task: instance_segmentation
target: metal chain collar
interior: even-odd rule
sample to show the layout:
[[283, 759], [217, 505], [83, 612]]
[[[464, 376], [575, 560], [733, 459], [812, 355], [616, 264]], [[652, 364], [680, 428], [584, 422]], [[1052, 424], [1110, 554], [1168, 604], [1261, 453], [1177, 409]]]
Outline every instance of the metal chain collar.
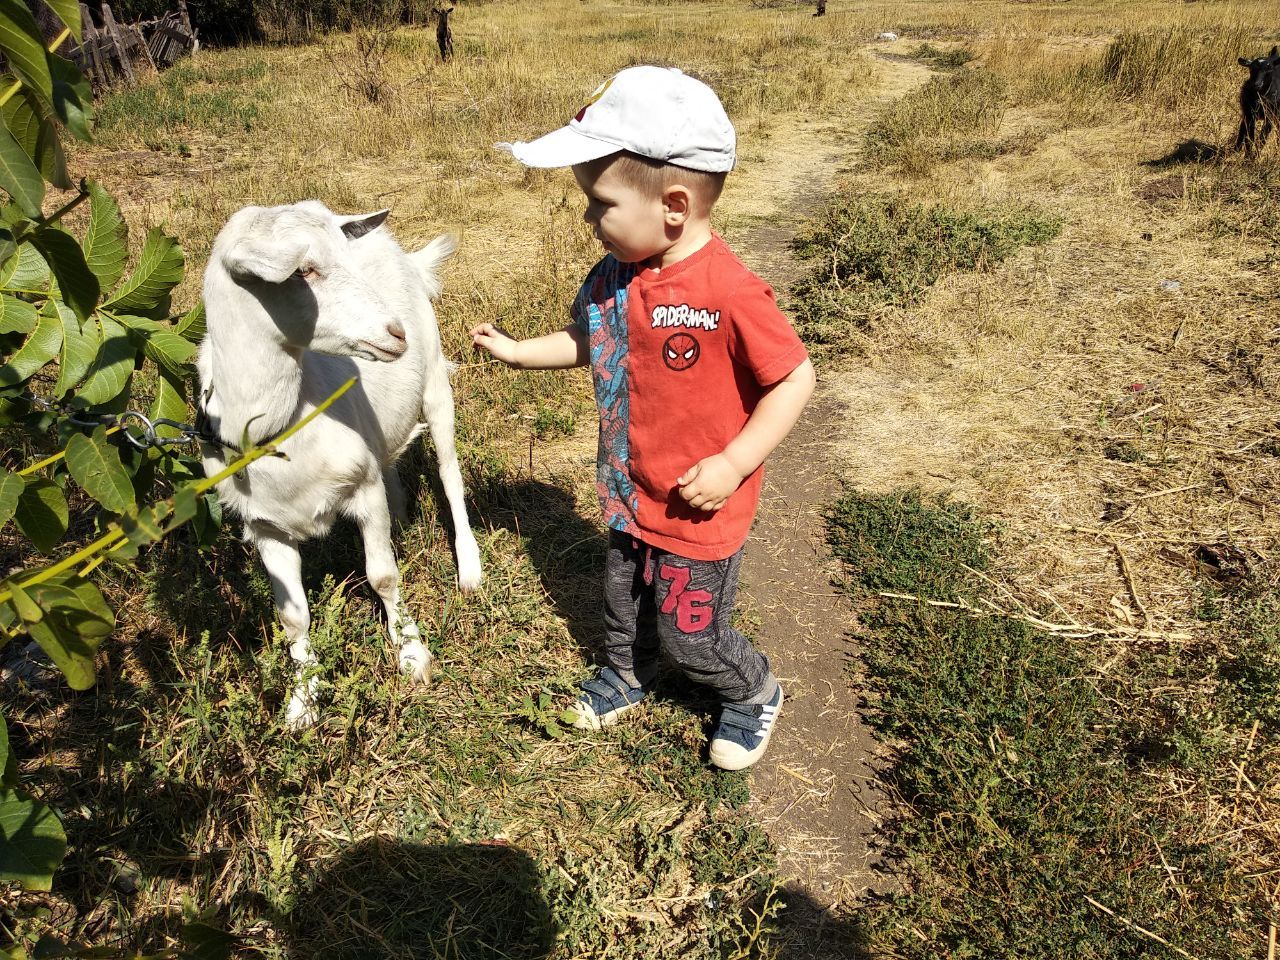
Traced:
[[[203, 410], [198, 411], [196, 425], [178, 422], [168, 418], [151, 419], [141, 412], [130, 410], [117, 414], [86, 414], [65, 403], [55, 403], [27, 393], [22, 398], [47, 411], [58, 413], [75, 426], [88, 428], [107, 427], [119, 427], [121, 434], [131, 446], [140, 451], [150, 448], [166, 451], [168, 447], [179, 444], [201, 442], [217, 445], [240, 453], [239, 448], [215, 435], [203, 423]], [[176, 436], [161, 436], [156, 432], [158, 427], [171, 427], [180, 433]]]

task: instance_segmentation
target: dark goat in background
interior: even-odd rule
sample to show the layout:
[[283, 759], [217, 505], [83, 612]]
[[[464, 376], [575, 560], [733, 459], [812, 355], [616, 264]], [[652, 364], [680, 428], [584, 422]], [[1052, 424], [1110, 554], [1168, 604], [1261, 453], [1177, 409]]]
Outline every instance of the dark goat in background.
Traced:
[[[1249, 76], [1241, 88], [1240, 99], [1242, 118], [1235, 146], [1235, 150], [1246, 149], [1251, 153], [1264, 145], [1277, 116], [1280, 112], [1280, 47], [1273, 46], [1268, 56], [1251, 59], [1239, 58], [1239, 64], [1249, 69]], [[1255, 129], [1259, 119], [1263, 122], [1260, 133]]]

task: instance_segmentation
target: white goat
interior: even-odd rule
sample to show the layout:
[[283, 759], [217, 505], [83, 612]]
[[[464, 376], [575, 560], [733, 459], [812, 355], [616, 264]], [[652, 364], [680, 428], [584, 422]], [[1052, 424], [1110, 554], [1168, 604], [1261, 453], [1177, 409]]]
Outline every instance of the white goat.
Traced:
[[[455, 531], [459, 587], [471, 591], [481, 582], [479, 551], [469, 524], [455, 448], [452, 394], [430, 298], [439, 294], [438, 268], [455, 250], [451, 238], [442, 235], [416, 254], [406, 254], [382, 226], [388, 212], [339, 217], [317, 201], [286, 206], [245, 208], [234, 214], [216, 238], [203, 282], [208, 331], [198, 358], [203, 410], [212, 431], [229, 444], [268, 439], [304, 417], [353, 375], [359, 382], [317, 419], [281, 445], [288, 458], [263, 458], [217, 487], [221, 500], [243, 519], [246, 539], [256, 545], [272, 584], [275, 601], [299, 675], [286, 715], [291, 726], [303, 727], [315, 722], [317, 677], [303, 675], [316, 663], [308, 638], [310, 615], [301, 577], [300, 541], [326, 533], [340, 513], [355, 519], [362, 533], [368, 581], [384, 603], [392, 640], [399, 644], [399, 667], [424, 683], [430, 679], [430, 656], [414, 620], [400, 606], [397, 564], [391, 542], [391, 510], [403, 512], [403, 495], [393, 463], [427, 423], [432, 437]], [[203, 448], [205, 470], [212, 476], [235, 456], [211, 443]]]

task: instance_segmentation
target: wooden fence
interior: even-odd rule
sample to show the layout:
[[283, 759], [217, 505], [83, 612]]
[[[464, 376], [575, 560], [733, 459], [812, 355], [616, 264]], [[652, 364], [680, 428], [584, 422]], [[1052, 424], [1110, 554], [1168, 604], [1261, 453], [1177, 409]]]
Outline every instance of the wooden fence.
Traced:
[[96, 19], [85, 4], [80, 5], [83, 28], [83, 43], [71, 50], [71, 57], [96, 87], [101, 88], [120, 81], [134, 82], [138, 68], [164, 69], [198, 47], [196, 32], [191, 24], [185, 0], [179, 0], [177, 9], [159, 18], [134, 24], [122, 24], [116, 20], [109, 3], [101, 3], [101, 16]]

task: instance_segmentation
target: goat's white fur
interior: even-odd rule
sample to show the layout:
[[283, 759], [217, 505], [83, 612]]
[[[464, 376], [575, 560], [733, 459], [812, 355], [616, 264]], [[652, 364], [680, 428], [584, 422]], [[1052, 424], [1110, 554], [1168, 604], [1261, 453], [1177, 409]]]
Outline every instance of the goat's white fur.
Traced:
[[[301, 577], [300, 541], [326, 533], [341, 513], [353, 518], [362, 530], [368, 582], [382, 599], [401, 668], [425, 683], [430, 676], [430, 656], [414, 620], [401, 609], [396, 561], [391, 542], [391, 508], [401, 513], [404, 499], [393, 464], [425, 425], [431, 432], [455, 530], [459, 587], [470, 591], [482, 581], [479, 551], [469, 524], [455, 448], [452, 394], [431, 301], [440, 291], [439, 267], [455, 250], [452, 239], [441, 235], [418, 253], [406, 254], [381, 225], [388, 212], [340, 218], [314, 200], [283, 207], [246, 207], [232, 216], [215, 241], [203, 282], [208, 332], [197, 359], [202, 397], [212, 430], [231, 445], [273, 437], [309, 413], [354, 374], [359, 382], [317, 419], [281, 445], [288, 459], [264, 458], [217, 486], [222, 501], [243, 519], [246, 539], [256, 546], [268, 573], [299, 678], [286, 713], [291, 726], [307, 726], [317, 719], [315, 661], [308, 638], [310, 616]], [[203, 450], [206, 473], [219, 472], [234, 455], [208, 444]]]

